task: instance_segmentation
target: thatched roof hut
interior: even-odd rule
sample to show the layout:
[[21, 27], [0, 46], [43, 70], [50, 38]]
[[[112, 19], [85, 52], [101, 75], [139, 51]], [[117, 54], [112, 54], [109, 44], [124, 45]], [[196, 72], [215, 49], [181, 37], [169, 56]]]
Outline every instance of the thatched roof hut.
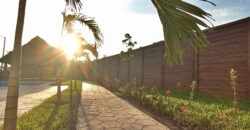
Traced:
[[[22, 78], [40, 78], [55, 77], [57, 69], [61, 67], [66, 63], [67, 59], [65, 53], [61, 50], [57, 48], [50, 46], [48, 43], [38, 36], [37, 36], [32, 39], [26, 44], [22, 46], [22, 59], [21, 70]], [[9, 52], [9, 53], [0, 59], [0, 62], [11, 65], [11, 62], [12, 52]]]

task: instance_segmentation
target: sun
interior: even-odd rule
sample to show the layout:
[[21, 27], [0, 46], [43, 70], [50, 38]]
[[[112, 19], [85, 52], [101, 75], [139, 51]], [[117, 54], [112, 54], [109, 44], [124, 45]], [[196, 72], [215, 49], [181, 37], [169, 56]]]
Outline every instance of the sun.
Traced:
[[65, 52], [67, 56], [68, 59], [72, 59], [75, 52], [77, 51], [78, 47], [78, 41], [76, 37], [69, 35], [67, 35], [63, 37], [62, 48]]

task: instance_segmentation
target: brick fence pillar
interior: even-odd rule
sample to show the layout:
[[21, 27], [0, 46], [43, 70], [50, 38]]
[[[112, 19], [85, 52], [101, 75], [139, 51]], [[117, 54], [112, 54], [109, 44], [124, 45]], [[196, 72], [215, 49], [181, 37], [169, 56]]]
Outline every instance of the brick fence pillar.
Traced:
[[197, 84], [196, 91], [198, 94], [200, 90], [199, 83], [199, 76], [198, 78], [199, 74], [199, 52], [197, 52], [193, 51], [193, 80], [196, 81]]
[[164, 57], [165, 53], [165, 41], [162, 45], [162, 50], [163, 48], [162, 53], [162, 71], [161, 76], [162, 74], [162, 80], [161, 78], [162, 82], [161, 80], [162, 84], [161, 82], [162, 85], [161, 86], [163, 90], [165, 87], [165, 55]]
[[250, 18], [248, 18], [247, 23], [247, 33], [248, 31], [247, 35], [247, 39], [248, 43], [247, 41], [248, 45], [247, 43], [248, 49], [248, 76], [247, 74], [248, 78], [247, 77], [248, 81], [248, 85], [247, 83], [248, 87], [248, 97], [250, 100]]
[[120, 80], [119, 77], [119, 72], [120, 66], [119, 68], [120, 64], [120, 60], [119, 62], [120, 58], [119, 59], [120, 55], [118, 55], [117, 58], [117, 79]]
[[140, 84], [144, 85], [144, 46], [142, 49], [142, 60], [141, 73], [142, 71], [141, 75], [142, 74], [141, 76], [142, 80], [141, 78], [142, 83]]

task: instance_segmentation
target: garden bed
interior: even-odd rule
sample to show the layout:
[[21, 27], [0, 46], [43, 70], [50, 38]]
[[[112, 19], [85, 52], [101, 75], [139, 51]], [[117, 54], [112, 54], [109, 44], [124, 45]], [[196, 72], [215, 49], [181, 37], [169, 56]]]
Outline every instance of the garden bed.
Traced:
[[233, 104], [233, 99], [227, 98], [218, 98], [196, 94], [193, 92], [188, 93], [177, 91], [166, 90], [154, 88], [141, 87], [137, 87], [129, 84], [125, 85], [118, 85], [114, 83], [104, 85], [115, 94], [127, 100], [132, 104], [150, 115], [159, 121], [166, 125], [170, 122], [176, 126], [176, 128], [183, 129], [242, 129], [250, 129], [250, 101], [238, 101], [237, 109], [234, 109]]

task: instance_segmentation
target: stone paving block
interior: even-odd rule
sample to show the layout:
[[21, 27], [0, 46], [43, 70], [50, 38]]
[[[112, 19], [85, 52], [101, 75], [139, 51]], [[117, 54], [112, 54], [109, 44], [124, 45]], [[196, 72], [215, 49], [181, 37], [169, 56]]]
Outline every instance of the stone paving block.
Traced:
[[83, 87], [81, 103], [78, 112], [77, 130], [168, 130], [168, 128], [150, 117], [130, 104], [116, 96], [103, 87], [86, 83], [83, 83]]

